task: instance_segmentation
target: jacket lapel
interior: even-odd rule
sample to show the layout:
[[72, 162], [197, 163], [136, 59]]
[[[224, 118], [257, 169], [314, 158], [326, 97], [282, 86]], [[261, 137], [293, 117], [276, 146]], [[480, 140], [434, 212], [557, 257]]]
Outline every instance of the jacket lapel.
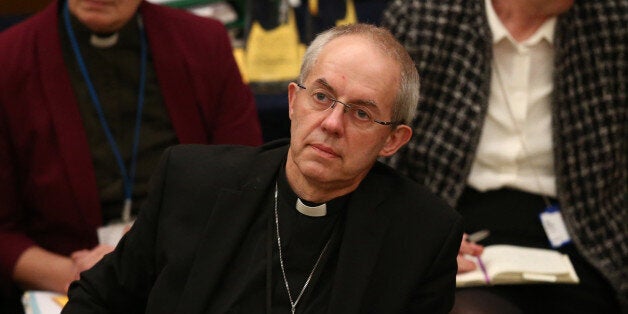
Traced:
[[363, 294], [366, 288], [375, 263], [378, 258], [378, 253], [390, 221], [385, 209], [379, 207], [379, 205], [391, 191], [387, 184], [382, 182], [383, 178], [372, 172], [361, 184], [352, 197], [348, 209], [345, 228], [340, 249], [336, 273], [334, 280], [329, 308], [335, 313], [357, 313], [362, 302]]
[[[268, 194], [279, 166], [286, 153], [286, 149], [273, 150], [262, 154], [261, 158], [256, 161], [249, 180], [245, 183], [239, 191], [223, 189], [217, 201], [213, 206], [213, 211], [203, 231], [202, 241], [199, 245], [188, 279], [181, 296], [177, 313], [200, 313], [204, 311], [213, 293], [219, 288], [218, 284], [226, 267], [235, 253], [237, 248], [235, 244], [240, 242], [244, 236], [253, 219], [258, 215], [260, 206]], [[220, 239], [231, 239], [228, 241], [220, 241]]]

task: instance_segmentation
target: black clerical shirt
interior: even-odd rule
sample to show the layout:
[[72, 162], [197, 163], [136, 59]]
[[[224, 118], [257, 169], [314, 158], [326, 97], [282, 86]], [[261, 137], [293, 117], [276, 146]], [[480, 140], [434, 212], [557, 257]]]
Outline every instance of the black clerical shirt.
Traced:
[[[140, 40], [138, 23], [136, 18], [131, 19], [119, 32], [119, 38], [116, 44], [107, 48], [98, 48], [90, 44], [91, 31], [79, 22], [75, 17], [71, 15], [71, 23], [89, 74], [96, 91], [108, 124], [119, 147], [128, 171], [131, 157], [138, 100], [140, 69]], [[88, 90], [71, 47], [62, 18], [59, 23], [63, 55], [79, 105], [79, 109], [88, 140], [101, 202], [104, 223], [120, 219], [124, 199], [123, 178], [92, 103]], [[146, 72], [146, 85], [136, 170], [133, 192], [133, 213], [137, 212], [141, 204], [146, 197], [149, 179], [165, 148], [178, 143], [176, 136], [160, 92], [149, 48]]]
[[[279, 195], [278, 206], [280, 232], [284, 264], [293, 300], [297, 298], [314, 265], [327, 241], [331, 239], [330, 243], [302, 297], [296, 308], [296, 313], [322, 313], [326, 311], [329, 301], [346, 208], [350, 196], [346, 196], [327, 202], [327, 215], [322, 217], [310, 217], [298, 212], [295, 207], [297, 197], [290, 187], [286, 179], [285, 171], [281, 170], [277, 177]], [[222, 278], [222, 288], [218, 294], [212, 297], [208, 305], [208, 312], [225, 313], [266, 313], [269, 303], [273, 313], [290, 313], [290, 303], [282, 275], [279, 260], [274, 215], [274, 185], [273, 190], [269, 190], [267, 199], [263, 204], [259, 214], [252, 224], [231, 264], [230, 270]], [[272, 246], [271, 269], [267, 268], [269, 245]], [[246, 274], [243, 281], [232, 278], [240, 277], [242, 273]]]

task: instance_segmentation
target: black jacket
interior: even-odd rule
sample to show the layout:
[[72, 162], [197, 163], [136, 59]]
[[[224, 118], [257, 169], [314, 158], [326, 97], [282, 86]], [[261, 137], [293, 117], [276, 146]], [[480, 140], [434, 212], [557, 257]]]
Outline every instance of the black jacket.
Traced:
[[[70, 301], [62, 313], [134, 313], [205, 313], [214, 291], [221, 289], [220, 280], [252, 220], [265, 207], [260, 205], [272, 191], [278, 169], [286, 155], [288, 147], [285, 142], [274, 142], [259, 148], [232, 146], [205, 146], [197, 145], [177, 146], [167, 150], [154, 178], [148, 199], [131, 231], [125, 236], [116, 250], [90, 270], [82, 274], [82, 279], [70, 288]], [[349, 201], [329, 306], [329, 313], [447, 313], [453, 304], [457, 254], [462, 234], [461, 218], [450, 207], [423, 188], [383, 164], [377, 163], [356, 190]]]

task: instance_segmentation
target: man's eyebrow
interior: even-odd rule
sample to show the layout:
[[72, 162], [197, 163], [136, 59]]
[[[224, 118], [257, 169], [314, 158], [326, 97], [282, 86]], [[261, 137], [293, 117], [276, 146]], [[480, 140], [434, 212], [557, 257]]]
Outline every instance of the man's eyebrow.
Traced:
[[319, 86], [320, 85], [334, 94], [336, 94], [336, 93], [333, 87], [323, 78], [318, 78], [320, 79], [316, 79], [315, 84], [316, 82]]
[[[359, 99], [357, 100], [349, 101], [350, 104], [355, 105], [371, 107], [373, 107], [378, 108], [377, 103], [373, 100], [365, 100]], [[331, 93], [335, 95], [336, 93], [334, 88], [323, 78], [315, 79], [315, 83], [330, 91]]]
[[378, 108], [377, 104], [375, 101], [371, 100], [358, 100], [354, 101], [351, 101], [350, 104], [362, 106]]

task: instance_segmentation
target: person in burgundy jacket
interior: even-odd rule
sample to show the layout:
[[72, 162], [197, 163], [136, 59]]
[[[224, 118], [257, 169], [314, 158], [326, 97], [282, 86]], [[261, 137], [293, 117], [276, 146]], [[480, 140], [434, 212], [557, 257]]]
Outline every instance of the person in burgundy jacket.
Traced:
[[0, 312], [8, 313], [19, 310], [17, 299], [24, 288], [63, 292], [80, 271], [89, 268], [113, 247], [98, 244], [97, 231], [99, 227], [122, 221], [127, 222], [134, 215], [145, 198], [148, 179], [166, 146], [182, 143], [259, 145], [263, 142], [253, 94], [242, 80], [233, 56], [228, 34], [220, 22], [140, 0], [115, 0], [101, 1], [79, 0], [56, 0], [43, 11], [0, 34]]

